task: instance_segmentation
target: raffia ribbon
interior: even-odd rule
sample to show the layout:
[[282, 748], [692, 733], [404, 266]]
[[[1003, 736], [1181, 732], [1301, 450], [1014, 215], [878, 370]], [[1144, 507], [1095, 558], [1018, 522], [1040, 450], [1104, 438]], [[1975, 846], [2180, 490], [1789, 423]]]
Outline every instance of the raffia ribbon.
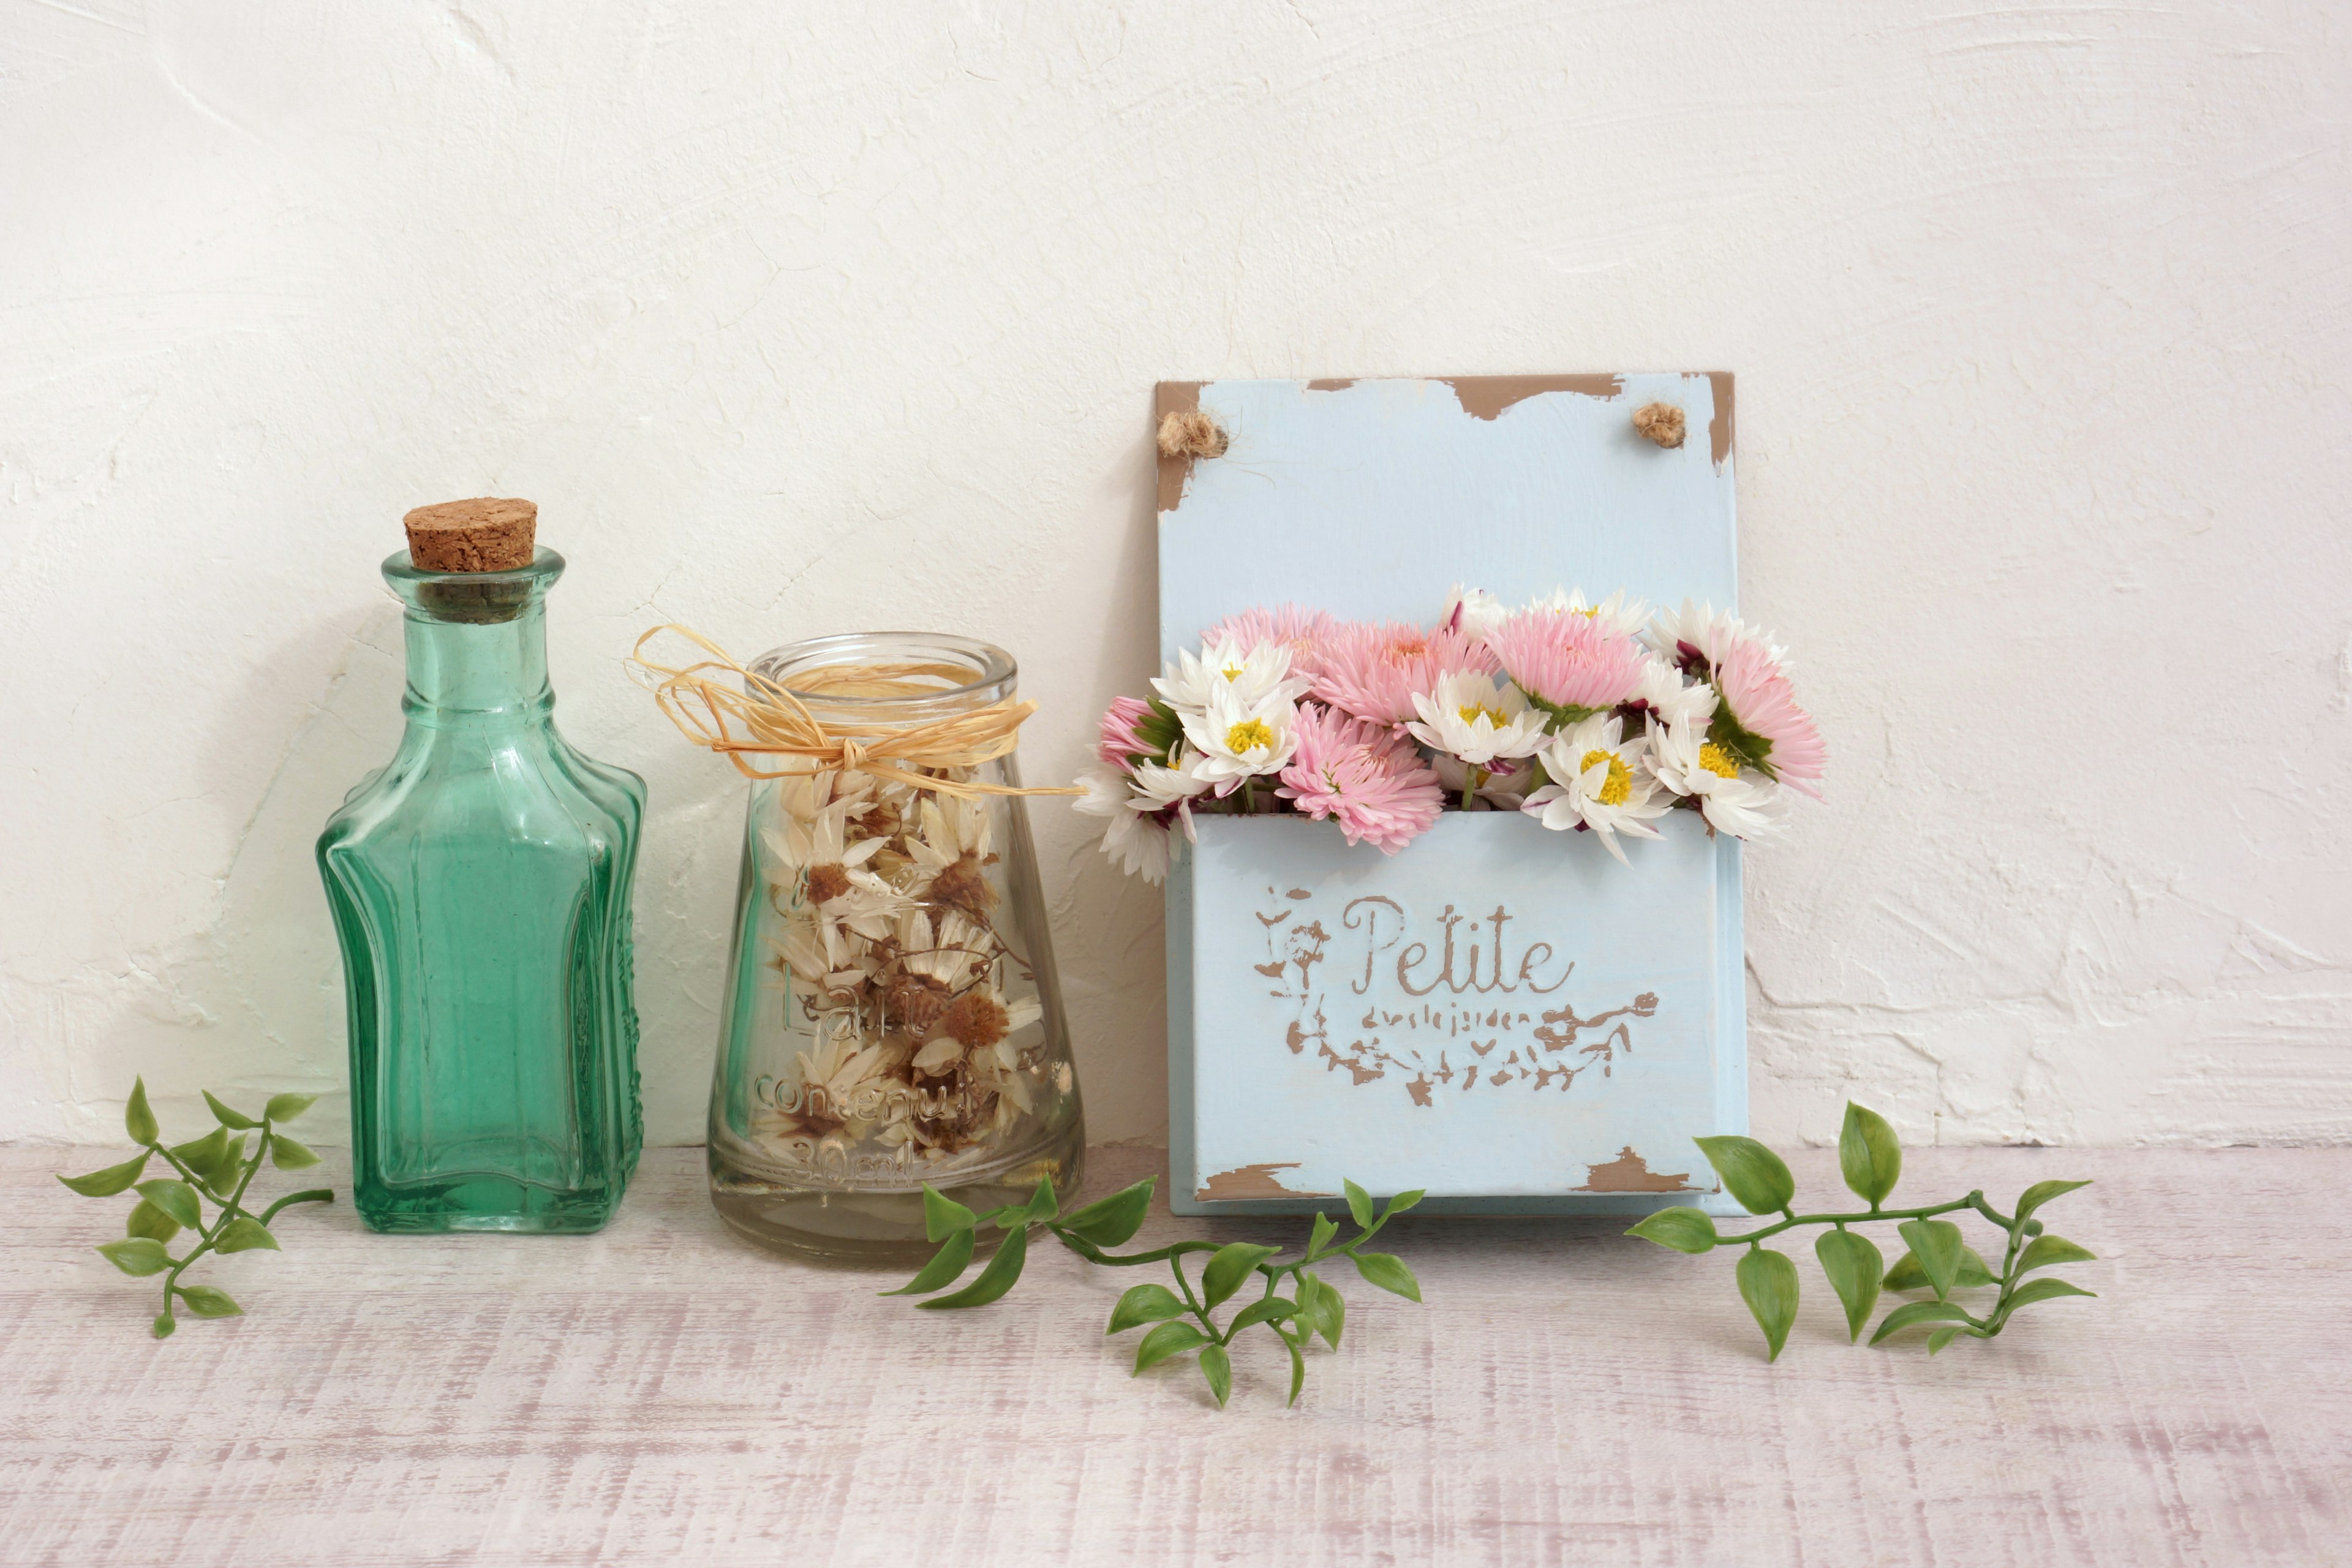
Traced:
[[[628, 662], [634, 677], [653, 692], [663, 711], [690, 742], [726, 757], [746, 777], [765, 781], [813, 770], [785, 766], [764, 771], [749, 760], [759, 756], [803, 760], [815, 767], [862, 773], [919, 789], [961, 795], [1073, 795], [1084, 792], [1068, 786], [1020, 787], [943, 777], [913, 769], [976, 769], [1013, 752], [1020, 725], [1037, 709], [1034, 701], [1003, 700], [967, 712], [901, 727], [885, 724], [845, 732], [831, 731], [793, 691], [741, 665], [712, 642], [687, 626], [673, 624], [654, 627], [640, 637]], [[867, 664], [812, 672], [803, 684], [837, 688], [844, 700], [916, 695], [937, 690], [920, 679], [967, 676], [970, 671], [927, 664]], [[647, 644], [667, 632], [686, 639], [710, 657], [682, 667], [666, 665], [645, 656]]]

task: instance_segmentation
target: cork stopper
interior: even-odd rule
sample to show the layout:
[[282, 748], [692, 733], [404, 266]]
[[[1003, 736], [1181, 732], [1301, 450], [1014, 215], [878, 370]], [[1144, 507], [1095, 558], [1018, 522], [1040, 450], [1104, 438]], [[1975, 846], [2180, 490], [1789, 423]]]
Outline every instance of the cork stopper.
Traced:
[[412, 564], [421, 571], [456, 573], [507, 572], [526, 568], [534, 560], [537, 504], [525, 499], [474, 498], [420, 507], [406, 512], [404, 520]]

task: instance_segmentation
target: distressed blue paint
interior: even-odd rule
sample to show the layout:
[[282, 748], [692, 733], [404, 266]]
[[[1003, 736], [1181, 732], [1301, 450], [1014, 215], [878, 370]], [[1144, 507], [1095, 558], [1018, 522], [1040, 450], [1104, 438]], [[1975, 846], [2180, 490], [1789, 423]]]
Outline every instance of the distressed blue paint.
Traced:
[[[1334, 826], [1295, 820], [1202, 819], [1200, 850], [1172, 872], [1168, 891], [1172, 1204], [1178, 1213], [1290, 1212], [1318, 1206], [1311, 1198], [1215, 1201], [1197, 1195], [1223, 1173], [1265, 1166], [1292, 1194], [1332, 1193], [1345, 1175], [1382, 1192], [1425, 1186], [1433, 1211], [1633, 1214], [1677, 1201], [1728, 1212], [1722, 1197], [1577, 1192], [1630, 1146], [1654, 1175], [1686, 1174], [1695, 1188], [1715, 1185], [1692, 1136], [1746, 1128], [1746, 1058], [1738, 847], [1677, 815], [1663, 841], [1629, 843], [1632, 868], [1621, 867], [1587, 836], [1553, 834], [1518, 816], [1454, 814], [1396, 858], [1346, 845]], [[1449, 584], [1465, 582], [1514, 602], [1562, 586], [1730, 605], [1736, 589], [1732, 464], [1711, 459], [1714, 384], [1703, 375], [1627, 375], [1617, 396], [1549, 391], [1480, 419], [1441, 381], [1367, 381], [1324, 392], [1297, 382], [1212, 383], [1198, 399], [1229, 434], [1228, 455], [1194, 463], [1179, 508], [1160, 515], [1161, 642], [1168, 657], [1224, 615], [1288, 600], [1352, 616], [1432, 620]], [[1455, 934], [1506, 907], [1506, 946], [1539, 941], [1576, 969], [1536, 1006], [1520, 1006], [1519, 973], [1465, 974], [1418, 1001], [1403, 994], [1393, 964], [1418, 941], [1439, 952], [1450, 904]], [[1266, 942], [1296, 927], [1285, 909], [1315, 911], [1330, 941], [1307, 974], [1324, 983], [1323, 1034], [1296, 1040], [1303, 987], [1255, 967], [1280, 961]], [[1691, 437], [1680, 450], [1661, 450], [1631, 432], [1631, 410], [1656, 399], [1684, 407]], [[1584, 1019], [1647, 994], [1655, 1011], [1609, 1021], [1623, 1030], [1604, 1053], [1586, 1051], [1605, 1036], [1542, 1018], [1562, 1004]], [[1391, 900], [1397, 933], [1375, 956], [1343, 911], [1367, 897]], [[1512, 1000], [1509, 1028], [1480, 1026], [1490, 1050], [1469, 1049], [1461, 1011], [1475, 995], [1482, 1019]], [[1444, 997], [1455, 1004], [1441, 1019], [1393, 1022]], [[1527, 989], [1559, 979], [1538, 963]], [[1427, 963], [1402, 977], [1417, 984], [1433, 978]]]
[[[1613, 399], [1552, 392], [1511, 405], [1491, 421], [1466, 414], [1444, 381], [1370, 380], [1326, 393], [1292, 381], [1217, 382], [1201, 387], [1198, 402], [1229, 432], [1228, 455], [1194, 463], [1181, 506], [1160, 516], [1160, 626], [1163, 659], [1226, 614], [1294, 598], [1349, 618], [1433, 619], [1452, 584], [1483, 586], [1510, 603], [1578, 584], [1599, 595], [1621, 587], [1654, 604], [1690, 595], [1728, 606], [1737, 597], [1732, 458], [1717, 468], [1707, 444], [1715, 392], [1705, 375], [1632, 374]], [[1661, 399], [1684, 408], [1690, 435], [1682, 448], [1664, 451], [1632, 432], [1631, 410]]]

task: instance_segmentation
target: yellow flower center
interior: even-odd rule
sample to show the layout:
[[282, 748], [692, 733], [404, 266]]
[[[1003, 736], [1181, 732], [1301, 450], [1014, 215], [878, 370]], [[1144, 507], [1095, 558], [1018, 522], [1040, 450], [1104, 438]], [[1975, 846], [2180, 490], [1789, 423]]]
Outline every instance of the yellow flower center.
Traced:
[[1624, 804], [1630, 795], [1631, 783], [1629, 771], [1615, 752], [1595, 749], [1585, 753], [1580, 764], [1579, 773], [1587, 772], [1605, 760], [1607, 771], [1602, 785], [1594, 796], [1600, 804], [1614, 806]]
[[1706, 771], [1727, 779], [1738, 777], [1739, 769], [1738, 760], [1724, 748], [1712, 742], [1702, 743], [1699, 757], [1700, 764]]
[[1496, 728], [1505, 727], [1509, 721], [1504, 713], [1491, 707], [1475, 703], [1462, 706], [1458, 710], [1459, 718], [1465, 723], [1475, 724], [1482, 716]]
[[1275, 743], [1275, 736], [1269, 725], [1262, 719], [1252, 719], [1234, 724], [1229, 729], [1225, 740], [1228, 750], [1237, 755], [1256, 749], [1271, 749]]
[[1229, 665], [1223, 668], [1221, 672], [1223, 678], [1230, 682], [1239, 679], [1244, 672], [1241, 667]]
[[1601, 606], [1595, 605], [1571, 611], [1589, 619], [1596, 618]]

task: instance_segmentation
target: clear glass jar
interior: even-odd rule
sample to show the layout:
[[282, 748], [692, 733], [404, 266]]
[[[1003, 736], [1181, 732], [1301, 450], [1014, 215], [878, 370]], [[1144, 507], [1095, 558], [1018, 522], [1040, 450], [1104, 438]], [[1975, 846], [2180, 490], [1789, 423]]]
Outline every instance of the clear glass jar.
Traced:
[[[901, 1264], [928, 1256], [919, 1190], [926, 1183], [978, 1210], [1024, 1199], [1044, 1177], [1067, 1200], [1082, 1180], [1083, 1120], [1024, 804], [1021, 797], [921, 790], [866, 772], [812, 768], [751, 787], [734, 940], [709, 1126], [708, 1157], [713, 1203], [732, 1228], [775, 1250], [847, 1261]], [[878, 632], [812, 639], [771, 651], [750, 668], [794, 695], [832, 735], [850, 737], [886, 764], [890, 733], [1013, 699], [1017, 671], [1009, 654], [983, 643], [941, 635]], [[1018, 786], [1010, 756], [975, 769], [925, 775]]]

